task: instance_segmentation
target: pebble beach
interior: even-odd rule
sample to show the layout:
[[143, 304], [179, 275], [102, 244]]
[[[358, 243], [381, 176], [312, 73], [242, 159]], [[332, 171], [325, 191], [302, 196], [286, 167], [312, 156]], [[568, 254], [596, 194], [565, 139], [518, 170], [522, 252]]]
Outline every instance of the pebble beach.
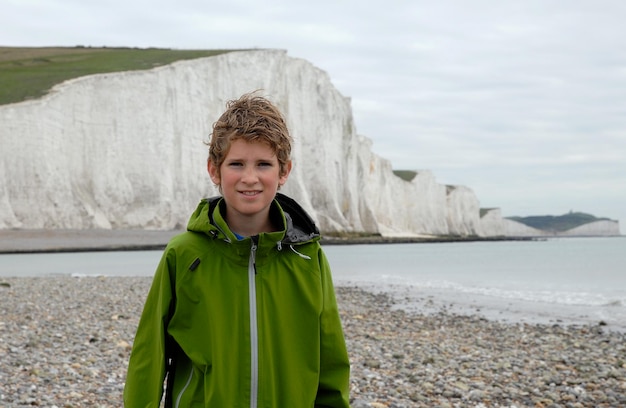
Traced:
[[[437, 313], [422, 314], [418, 310], [406, 311], [395, 307], [396, 300], [384, 293], [373, 293], [356, 286], [337, 286], [336, 291], [352, 365], [351, 400], [353, 408], [378, 407], [626, 407], [626, 333], [607, 330], [600, 325], [505, 323], [487, 320], [477, 315], [458, 315], [444, 309]], [[14, 277], [0, 278], [0, 407], [121, 407], [126, 368], [135, 330], [151, 280], [146, 277], [83, 277], [56, 276], [22, 278]]]

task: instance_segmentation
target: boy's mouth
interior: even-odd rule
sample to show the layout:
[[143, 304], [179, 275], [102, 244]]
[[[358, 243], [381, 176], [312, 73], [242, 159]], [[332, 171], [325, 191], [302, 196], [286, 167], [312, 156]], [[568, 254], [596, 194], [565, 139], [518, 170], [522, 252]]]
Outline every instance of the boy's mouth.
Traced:
[[256, 191], [240, 191], [240, 193], [246, 196], [254, 196], [260, 194], [260, 191], [254, 190]]

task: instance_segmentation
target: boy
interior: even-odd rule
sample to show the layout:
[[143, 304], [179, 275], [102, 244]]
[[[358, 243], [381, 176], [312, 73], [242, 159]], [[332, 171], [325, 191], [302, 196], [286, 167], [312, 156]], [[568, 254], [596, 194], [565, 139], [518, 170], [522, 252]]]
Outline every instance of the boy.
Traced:
[[221, 196], [202, 200], [188, 223], [187, 232], [173, 238], [165, 249], [142, 313], [130, 358], [123, 402], [127, 408], [158, 407], [162, 397], [164, 379], [167, 373], [166, 407], [274, 407], [278, 408], [349, 407], [349, 362], [328, 263], [319, 243], [319, 231], [307, 213], [293, 200], [277, 192], [286, 181], [291, 170], [291, 140], [284, 119], [276, 107], [265, 98], [249, 94], [227, 104], [227, 109], [214, 125], [209, 148], [208, 171], [212, 180], [219, 188]]

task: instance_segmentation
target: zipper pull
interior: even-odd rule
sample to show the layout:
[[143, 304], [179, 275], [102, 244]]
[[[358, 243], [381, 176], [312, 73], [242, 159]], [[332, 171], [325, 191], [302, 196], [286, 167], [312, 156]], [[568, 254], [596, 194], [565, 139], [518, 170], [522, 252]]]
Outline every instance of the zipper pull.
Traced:
[[257, 274], [256, 263], [256, 251], [258, 247], [257, 243], [258, 239], [258, 235], [256, 236], [251, 237], [251, 249], [250, 260], [251, 260], [255, 275]]

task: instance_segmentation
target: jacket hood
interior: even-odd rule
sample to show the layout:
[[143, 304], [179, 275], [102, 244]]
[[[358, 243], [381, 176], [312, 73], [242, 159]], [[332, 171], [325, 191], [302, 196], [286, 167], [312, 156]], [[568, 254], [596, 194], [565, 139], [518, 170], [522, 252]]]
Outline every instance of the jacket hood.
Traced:
[[[269, 213], [276, 225], [282, 225], [281, 231], [282, 235], [280, 242], [289, 245], [306, 243], [320, 239], [320, 233], [318, 228], [307, 212], [293, 199], [281, 193], [277, 193]], [[188, 231], [200, 232], [205, 233], [215, 238], [231, 241], [235, 239], [234, 233], [229, 228], [222, 215], [225, 204], [223, 197], [215, 196], [201, 201], [190, 218], [187, 227]]]

